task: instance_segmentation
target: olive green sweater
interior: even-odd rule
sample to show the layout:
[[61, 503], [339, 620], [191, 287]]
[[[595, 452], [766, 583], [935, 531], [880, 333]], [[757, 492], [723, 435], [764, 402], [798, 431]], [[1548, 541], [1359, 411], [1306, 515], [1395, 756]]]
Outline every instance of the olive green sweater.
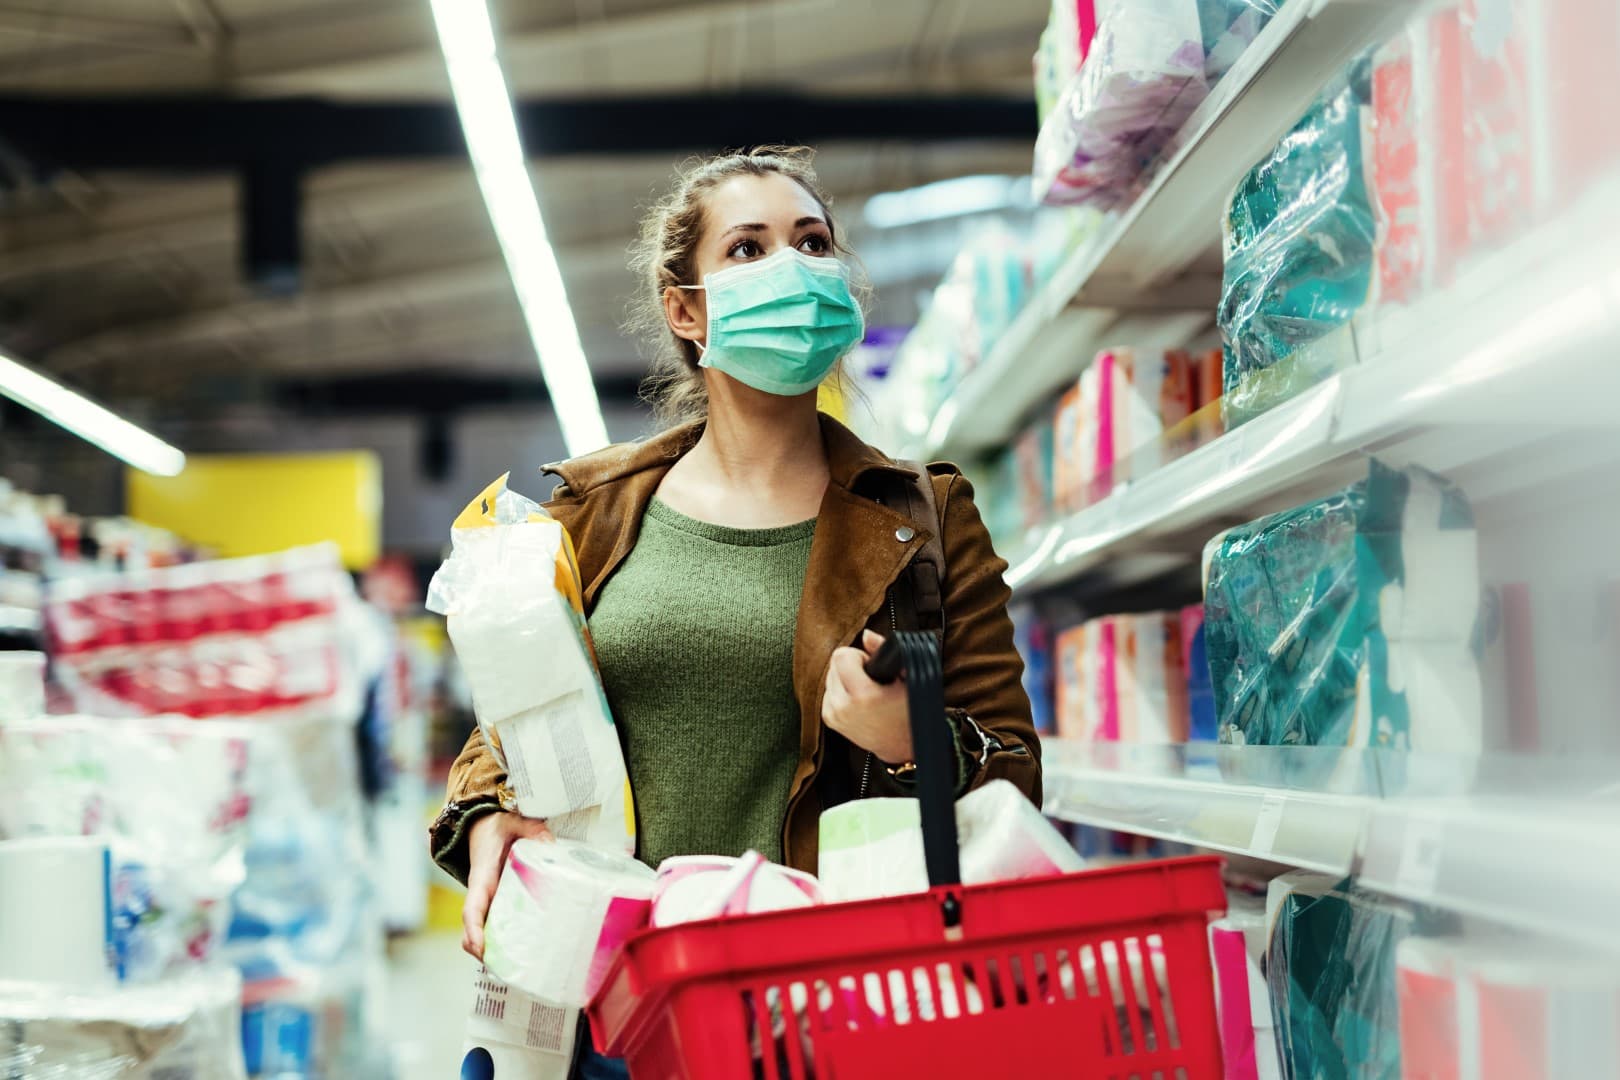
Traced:
[[683, 516], [655, 498], [648, 506], [636, 546], [600, 592], [590, 622], [606, 692], [624, 742], [637, 811], [638, 857], [654, 868], [667, 856], [693, 854], [740, 855], [751, 847], [775, 862], [782, 859], [782, 832], [791, 781], [798, 759], [800, 716], [791, 678], [796, 623], [815, 521], [777, 528], [744, 530], [712, 525]]

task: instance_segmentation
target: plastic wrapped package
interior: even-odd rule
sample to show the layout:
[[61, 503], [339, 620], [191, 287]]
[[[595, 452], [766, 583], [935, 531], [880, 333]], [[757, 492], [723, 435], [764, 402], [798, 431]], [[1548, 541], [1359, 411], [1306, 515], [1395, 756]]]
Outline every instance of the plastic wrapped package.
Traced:
[[1132, 193], [1145, 171], [1208, 93], [1202, 30], [1196, 0], [1113, 0], [1099, 10], [1096, 34], [1079, 72], [1055, 104], [1037, 139], [1033, 169], [1034, 186], [1044, 202], [1055, 205], [1087, 204], [1104, 207], [1116, 204]]
[[1370, 62], [1362, 57], [1333, 81], [1277, 146], [1238, 183], [1225, 219], [1223, 284], [1217, 320], [1224, 344], [1225, 418], [1234, 427], [1327, 377], [1342, 360], [1338, 350], [1306, 348], [1347, 323], [1367, 300], [1371, 283], [1376, 227], [1366, 187], [1363, 135], [1370, 98]]
[[1188, 706], [1188, 739], [1195, 742], [1215, 742], [1218, 736], [1215, 702], [1205, 643], [1204, 605], [1196, 604], [1182, 609], [1179, 616], [1183, 647]]
[[226, 929], [229, 898], [242, 882], [249, 815], [276, 781], [265, 757], [275, 753], [263, 740], [274, 736], [274, 727], [228, 722], [201, 723], [183, 718], [104, 718], [60, 716], [0, 724], [0, 835], [11, 837], [95, 836], [106, 841], [111, 854], [112, 930], [119, 972], [130, 982], [153, 979], [211, 956]]
[[1043, 122], [1055, 106], [1063, 90], [1078, 71], [1091, 46], [1097, 27], [1097, 0], [1052, 0], [1048, 22], [1041, 36], [1035, 60], [1035, 78], [1038, 118]]
[[1620, 1076], [1620, 1033], [1613, 1019], [1620, 1014], [1620, 971], [1602, 957], [1573, 953], [1541, 943], [1455, 937], [1410, 937], [1396, 951], [1403, 1075], [1409, 1077], [1452, 1077], [1458, 1080], [1490, 1080], [1493, 1076], [1518, 1080], [1557, 1080], [1562, 1077], [1609, 1078]]
[[1188, 741], [1187, 685], [1181, 647], [1180, 619], [1176, 613], [1151, 612], [1116, 617], [1119, 651], [1119, 683], [1120, 741], [1146, 745], [1169, 745]]
[[354, 591], [334, 545], [317, 545], [264, 556], [190, 564], [150, 571], [65, 579], [52, 584], [44, 615], [54, 644], [56, 675], [77, 711], [114, 716], [177, 714], [199, 718], [230, 717], [347, 719], [358, 713], [360, 689], [353, 678], [349, 642], [353, 639]]
[[547, 819], [591, 811], [587, 839], [602, 846], [634, 852], [635, 820], [622, 752], [598, 673], [584, 615], [583, 589], [568, 532], [536, 503], [508, 489], [503, 475], [468, 505], [452, 527], [452, 553], [429, 584], [428, 608], [447, 616], [447, 628], [472, 691], [477, 719], [486, 742], [507, 774], [502, 786], [502, 800], [526, 816]]
[[1226, 1080], [1280, 1080], [1280, 1064], [1269, 990], [1265, 972], [1268, 941], [1265, 897], [1229, 892], [1228, 913], [1210, 924], [1209, 931], [1224, 1067]]
[[1056, 679], [1056, 732], [1061, 737], [1087, 743], [1120, 741], [1117, 655], [1117, 627], [1114, 619], [1103, 616], [1070, 628], [1059, 634], [1056, 641], [1057, 668]]
[[467, 1016], [460, 1077], [464, 1080], [566, 1080], [570, 1076], [574, 1044], [580, 1028], [580, 1011], [543, 1003], [500, 981], [481, 967], [476, 972], [474, 1003]]
[[138, 987], [122, 987], [96, 991], [68, 991], [35, 983], [0, 981], [0, 1076], [42, 1080], [240, 1080], [245, 1076], [241, 1037], [241, 980], [230, 968], [206, 968]]
[[[1374, 786], [1393, 793], [1411, 783], [1451, 786], [1465, 779], [1482, 746], [1481, 690], [1474, 641], [1480, 603], [1477, 540], [1470, 506], [1462, 492], [1442, 478], [1417, 468], [1396, 471], [1372, 460], [1366, 479], [1324, 499], [1235, 528], [1213, 539], [1206, 549], [1205, 634], [1222, 742], [1243, 746], [1338, 748], [1334, 752], [1285, 756], [1278, 776], [1260, 761], [1244, 780], [1359, 792]], [[1423, 754], [1423, 777], [1403, 769], [1402, 757], [1356, 753], [1367, 747]], [[1222, 768], [1243, 773], [1247, 759], [1227, 754]]]
[[1031, 703], [1032, 719], [1037, 733], [1052, 733], [1055, 729], [1055, 643], [1052, 625], [1032, 604], [1013, 605], [1010, 612], [1014, 627], [1015, 646], [1024, 662], [1023, 685]]
[[1021, 526], [1026, 530], [1040, 526], [1050, 520], [1053, 507], [1053, 446], [1054, 430], [1053, 417], [1049, 414], [1040, 417], [1019, 436], [1014, 450], [1016, 462]]
[[1271, 881], [1267, 897], [1268, 947], [1267, 976], [1283, 1071], [1286, 1077], [1326, 1080], [1398, 1080], [1402, 1076], [1396, 967], [1398, 948], [1412, 930], [1412, 916], [1405, 907], [1328, 876], [1302, 871], [1285, 874]]
[[1277, 12], [1281, 0], [1196, 0], [1205, 56], [1205, 76], [1211, 88], [1227, 73]]
[[238, 1036], [248, 1076], [258, 1078], [318, 1078], [381, 1075], [372, 1062], [366, 1019], [369, 966], [363, 953], [332, 964], [288, 967], [261, 977], [250, 973], [245, 979]]

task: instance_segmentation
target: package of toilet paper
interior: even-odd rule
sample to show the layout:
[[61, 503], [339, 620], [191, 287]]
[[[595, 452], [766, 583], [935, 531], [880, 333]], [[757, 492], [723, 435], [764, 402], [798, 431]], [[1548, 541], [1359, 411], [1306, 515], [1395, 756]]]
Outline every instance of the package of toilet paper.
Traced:
[[652, 926], [663, 927], [715, 918], [812, 907], [823, 902], [823, 890], [815, 877], [768, 861], [758, 852], [750, 851], [740, 858], [709, 856], [672, 856], [660, 865], [654, 889], [651, 918]]
[[634, 816], [621, 749], [600, 681], [584, 615], [583, 588], [567, 531], [535, 502], [508, 490], [504, 475], [481, 493], [456, 520], [452, 530], [452, 553], [430, 583], [427, 607], [446, 616], [449, 633], [469, 685], [483, 738], [507, 772], [502, 799], [527, 817], [550, 819], [597, 806], [602, 809], [589, 823], [599, 834], [590, 838], [631, 853], [634, 849]]
[[485, 964], [492, 975], [542, 1002], [572, 1008], [582, 1008], [594, 994], [626, 939], [649, 924], [655, 873], [633, 858], [576, 841], [520, 839], [513, 845], [490, 907], [485, 928]]
[[[1205, 635], [1222, 741], [1233, 745], [1375, 750], [1477, 756], [1483, 741], [1483, 708], [1474, 638], [1480, 607], [1477, 535], [1464, 493], [1441, 477], [1417, 468], [1397, 470], [1372, 461], [1366, 478], [1327, 498], [1232, 529], [1213, 540], [1206, 554]], [[1291, 755], [1286, 783], [1359, 792], [1374, 778], [1387, 789], [1409, 788], [1393, 757], [1374, 771], [1360, 754], [1324, 753]], [[1453, 777], [1440, 776], [1432, 786], [1457, 786]]]
[[468, 1014], [460, 1074], [461, 1080], [568, 1080], [580, 1018], [579, 1010], [548, 1004], [535, 999], [494, 977], [482, 966], [476, 971], [474, 1004]]
[[1225, 1075], [1231, 1080], [1281, 1080], [1275, 1029], [1264, 968], [1267, 943], [1266, 899], [1242, 894], [1229, 894], [1228, 915], [1209, 924], [1209, 934]]
[[[821, 885], [828, 903], [912, 894], [928, 890], [918, 805], [914, 798], [860, 799], [825, 811], [821, 818], [819, 867]], [[1084, 859], [1011, 782], [996, 780], [964, 796], [956, 805], [962, 879], [968, 885], [1046, 876], [1083, 870]]]

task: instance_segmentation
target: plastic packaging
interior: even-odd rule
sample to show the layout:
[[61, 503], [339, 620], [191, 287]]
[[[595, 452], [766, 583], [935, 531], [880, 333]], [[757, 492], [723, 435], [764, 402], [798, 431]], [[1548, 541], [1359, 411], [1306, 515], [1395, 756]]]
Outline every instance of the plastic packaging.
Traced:
[[1205, 53], [1205, 76], [1211, 88], [1227, 73], [1277, 12], [1281, 0], [1196, 0]]
[[0, 981], [0, 1076], [42, 1080], [245, 1080], [241, 1023], [241, 979], [230, 968], [209, 968], [144, 986], [73, 992], [32, 983]]
[[464, 1080], [569, 1080], [574, 1047], [580, 1024], [579, 1011], [546, 1004], [507, 985], [480, 967], [476, 973], [474, 1005], [468, 1013], [460, 1076]]
[[599, 807], [588, 834], [591, 841], [629, 853], [634, 851], [634, 820], [622, 751], [603, 692], [585, 622], [582, 585], [567, 531], [532, 501], [507, 489], [504, 475], [469, 504], [452, 528], [452, 552], [429, 585], [428, 608], [447, 616], [447, 628], [472, 692], [478, 722], [488, 746], [507, 773], [502, 797], [525, 816], [546, 819]]
[[1018, 604], [1008, 610], [1013, 622], [1015, 646], [1024, 662], [1022, 684], [1031, 704], [1032, 719], [1036, 732], [1045, 734], [1055, 731], [1055, 642], [1051, 623], [1031, 604]]
[[1210, 925], [1209, 931], [1226, 1080], [1280, 1080], [1280, 1067], [1275, 1028], [1265, 971], [1267, 944], [1266, 898], [1229, 893], [1228, 914]]
[[[829, 809], [822, 814], [820, 836], [820, 881], [829, 902], [901, 896], [928, 889], [918, 805], [915, 799], [861, 799]], [[956, 805], [963, 883], [971, 885], [1046, 876], [1083, 870], [1084, 862], [1069, 843], [1023, 794], [1008, 781], [996, 780], [964, 796]]]
[[117, 970], [117, 953], [113, 941], [112, 872], [107, 843], [95, 838], [74, 836], [0, 840], [0, 980], [22, 980], [92, 988], [112, 984]]
[[1204, 34], [1195, 0], [1152, 0], [1140, 3], [1115, 0], [1099, 13], [1096, 34], [1078, 74], [1056, 102], [1037, 139], [1033, 169], [1034, 187], [1044, 202], [1055, 205], [1114, 206], [1130, 194], [1148, 167], [1209, 92], [1205, 71]]
[[[1477, 756], [1482, 746], [1482, 704], [1474, 639], [1480, 601], [1477, 541], [1471, 508], [1462, 492], [1440, 477], [1417, 468], [1396, 471], [1371, 460], [1367, 478], [1327, 498], [1238, 527], [1212, 540], [1206, 552], [1205, 634], [1222, 742], [1241, 745], [1372, 748], [1420, 752], [1426, 757]], [[1370, 786], [1392, 792], [1419, 778], [1399, 775], [1394, 757], [1376, 778], [1363, 772], [1371, 763], [1360, 754], [1287, 756], [1288, 776], [1244, 778], [1363, 793]], [[1239, 757], [1227, 755], [1222, 768], [1239, 768]], [[1449, 782], [1453, 774], [1442, 769], [1433, 782]]]
[[44, 716], [45, 711], [45, 657], [43, 653], [28, 651], [0, 652], [0, 722]]
[[759, 852], [751, 851], [739, 858], [709, 856], [671, 857], [660, 864], [652, 902], [652, 925], [661, 927], [714, 918], [804, 908], [824, 902], [820, 883], [813, 876], [767, 861]]
[[655, 875], [651, 869], [630, 857], [574, 841], [522, 839], [513, 844], [488, 912], [484, 964], [495, 977], [546, 1003], [577, 1009], [589, 1000], [626, 939], [649, 923]]
[[1308, 347], [1347, 323], [1369, 297], [1376, 229], [1365, 177], [1363, 131], [1370, 102], [1370, 63], [1363, 57], [1329, 85], [1277, 147], [1238, 183], [1225, 220], [1223, 285], [1217, 320], [1224, 343], [1225, 416], [1228, 426], [1237, 426], [1328, 376], [1344, 360], [1339, 350]]
[[1411, 931], [1412, 919], [1408, 909], [1330, 877], [1306, 872], [1293, 872], [1272, 880], [1267, 898], [1267, 920], [1269, 925], [1268, 982], [1285, 1076], [1361, 1080], [1399, 1080], [1402, 1075], [1396, 971], [1397, 949]]

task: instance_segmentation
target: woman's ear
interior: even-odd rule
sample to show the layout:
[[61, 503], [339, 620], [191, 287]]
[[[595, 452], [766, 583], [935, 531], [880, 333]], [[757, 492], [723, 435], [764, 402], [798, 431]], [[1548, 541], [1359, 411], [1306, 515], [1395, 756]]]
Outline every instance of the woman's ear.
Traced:
[[700, 290], [686, 289], [670, 285], [663, 292], [663, 302], [667, 320], [677, 338], [700, 343], [706, 338], [707, 326], [705, 296]]

